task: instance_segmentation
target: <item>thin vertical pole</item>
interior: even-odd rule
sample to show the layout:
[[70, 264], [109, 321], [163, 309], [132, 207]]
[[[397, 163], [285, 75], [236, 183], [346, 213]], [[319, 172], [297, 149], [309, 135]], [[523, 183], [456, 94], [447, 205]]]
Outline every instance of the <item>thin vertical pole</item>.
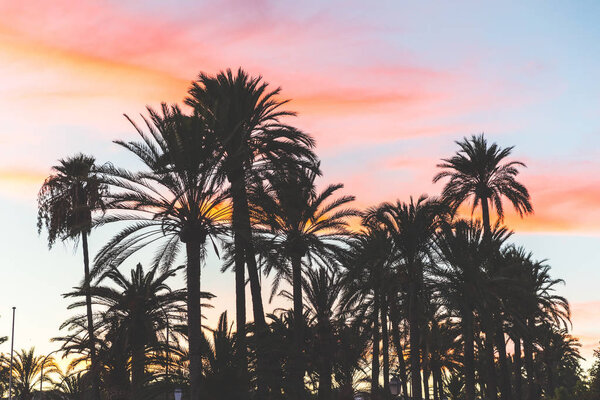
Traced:
[[14, 337], [15, 317], [15, 313], [16, 307], [13, 306], [12, 309], [13, 313], [12, 318], [12, 324], [11, 345], [11, 352], [10, 365], [9, 386], [9, 400], [12, 400], [12, 393], [13, 361]]
[[166, 373], [167, 388], [166, 393], [166, 398], [168, 398], [169, 391], [168, 390], [170, 387], [169, 382], [170, 384], [169, 377], [169, 361], [170, 356], [169, 347], [169, 323], [168, 314], [165, 313], [166, 323], [166, 363], [165, 367]]

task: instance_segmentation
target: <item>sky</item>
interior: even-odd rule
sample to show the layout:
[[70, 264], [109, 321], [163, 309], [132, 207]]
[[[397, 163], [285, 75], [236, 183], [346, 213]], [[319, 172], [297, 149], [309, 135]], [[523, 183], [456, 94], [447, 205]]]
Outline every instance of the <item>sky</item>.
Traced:
[[[587, 361], [600, 340], [600, 255], [600, 131], [600, 27], [597, 23], [600, 2], [524, 2], [284, 1], [104, 1], [31, 0], [27, 2], [0, 1], [0, 209], [3, 213], [0, 234], [2, 285], [0, 292], [0, 336], [10, 335], [11, 306], [17, 306], [15, 349], [34, 347], [44, 353], [59, 347], [48, 339], [60, 335], [59, 326], [70, 314], [62, 295], [81, 281], [82, 253], [70, 243], [48, 250], [46, 239], [36, 231], [36, 193], [58, 159], [79, 152], [93, 154], [100, 163], [109, 161], [129, 169], [140, 166], [112, 140], [134, 140], [136, 133], [123, 114], [139, 119], [146, 106], [158, 107], [161, 102], [181, 103], [192, 80], [201, 72], [213, 74], [227, 68], [242, 67], [253, 75], [261, 75], [273, 88], [280, 87], [290, 109], [299, 113], [291, 123], [315, 137], [324, 175], [319, 184], [345, 183], [344, 193], [356, 195], [357, 208], [422, 194], [438, 195], [443, 185], [431, 183], [438, 161], [456, 152], [456, 140], [481, 132], [501, 146], [514, 146], [513, 157], [528, 164], [519, 177], [531, 192], [535, 214], [522, 219], [509, 212], [505, 222], [515, 233], [512, 239], [552, 265], [553, 275], [566, 281], [559, 291], [572, 302], [574, 335], [580, 338]], [[210, 322], [228, 308], [233, 316], [233, 274], [220, 274], [220, 260], [210, 255], [203, 270], [202, 288], [218, 295], [207, 315]], [[104, 227], [90, 236], [92, 254], [115, 232]], [[123, 268], [145, 261], [142, 255]]]

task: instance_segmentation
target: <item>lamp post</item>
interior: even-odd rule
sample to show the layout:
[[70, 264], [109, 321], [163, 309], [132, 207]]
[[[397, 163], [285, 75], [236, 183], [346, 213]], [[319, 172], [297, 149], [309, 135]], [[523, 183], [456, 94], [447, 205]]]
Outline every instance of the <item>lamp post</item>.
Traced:
[[391, 391], [392, 396], [396, 397], [400, 395], [401, 387], [401, 382], [398, 378], [397, 376], [393, 376], [389, 383], [390, 393]]
[[181, 400], [182, 398], [182, 389], [178, 388], [174, 390], [174, 400]]
[[12, 324], [11, 345], [11, 352], [10, 365], [9, 386], [9, 400], [12, 400], [12, 384], [13, 378], [12, 380], [13, 372], [13, 359], [14, 339], [14, 335], [15, 317], [15, 313], [16, 307], [13, 306], [12, 309], [13, 313], [12, 318]]
[[170, 356], [169, 333], [170, 327], [168, 314], [164, 307], [160, 306], [161, 311], [162, 311], [165, 318], [166, 326], [166, 345], [165, 350], [166, 354], [165, 365], [165, 378], [166, 382], [165, 391], [165, 399], [168, 399], [169, 381], [169, 372]]
[[40, 394], [43, 390], [43, 383], [44, 375], [43, 371], [44, 369], [44, 365], [47, 359], [53, 354], [61, 350], [59, 349], [58, 349], [51, 352], [45, 356], [41, 364], [41, 368], [40, 375], [41, 373], [40, 380]]

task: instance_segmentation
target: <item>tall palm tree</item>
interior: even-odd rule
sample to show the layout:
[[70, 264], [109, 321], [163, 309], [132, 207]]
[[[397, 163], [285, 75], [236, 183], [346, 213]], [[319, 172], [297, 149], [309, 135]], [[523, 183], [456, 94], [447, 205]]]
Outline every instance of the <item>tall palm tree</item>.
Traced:
[[342, 244], [349, 234], [347, 217], [356, 216], [358, 212], [346, 206], [354, 200], [354, 196], [343, 196], [332, 198], [344, 185], [330, 185], [320, 192], [315, 189], [316, 173], [306, 168], [290, 167], [276, 173], [265, 173], [266, 183], [256, 186], [250, 193], [252, 221], [257, 225], [257, 247], [267, 273], [274, 268], [284, 273], [291, 271], [291, 282], [293, 290], [293, 300], [296, 358], [292, 369], [295, 392], [294, 396], [302, 398], [304, 369], [301, 354], [304, 347], [304, 322], [303, 315], [304, 311], [302, 287], [303, 277], [303, 260], [307, 267], [313, 264], [330, 267], [335, 264], [342, 250]]
[[35, 355], [35, 349], [31, 348], [28, 350], [23, 350], [16, 352], [13, 364], [13, 385], [18, 398], [24, 400], [32, 400], [35, 389], [40, 383], [40, 381], [48, 381], [52, 382], [48, 375], [58, 373], [59, 370], [53, 358], [42, 355]]
[[[113, 322], [117, 320], [119, 333], [125, 340], [127, 353], [131, 354], [131, 367], [132, 399], [137, 400], [142, 398], [142, 386], [146, 380], [147, 352], [152, 349], [156, 350], [162, 345], [158, 333], [169, 328], [166, 324], [169, 319], [173, 323], [178, 319], [178, 315], [186, 311], [182, 305], [185, 301], [185, 290], [172, 291], [166, 281], [176, 274], [177, 269], [167, 270], [161, 273], [157, 271], [158, 266], [154, 266], [146, 274], [139, 263], [136, 268], [131, 270], [129, 279], [120, 272], [117, 268], [113, 267], [100, 278], [100, 282], [108, 280], [108, 284], [96, 285], [91, 288], [92, 299], [102, 310], [106, 317], [102, 319], [104, 327], [100, 327], [100, 331], [114, 329]], [[66, 294], [67, 297], [77, 297], [81, 295], [80, 290]]]
[[367, 211], [366, 220], [380, 224], [387, 229], [393, 239], [400, 258], [400, 262], [404, 264], [408, 275], [408, 306], [410, 337], [410, 364], [412, 393], [413, 397], [421, 398], [422, 393], [421, 382], [421, 334], [419, 324], [420, 316], [423, 311], [421, 301], [424, 272], [424, 266], [432, 253], [432, 242], [434, 234], [441, 220], [445, 215], [445, 211], [438, 199], [421, 196], [416, 202], [411, 198], [410, 203], [385, 203], [373, 209]]
[[[490, 205], [496, 210], [499, 223], [504, 217], [503, 197], [508, 199], [520, 216], [533, 212], [529, 193], [525, 186], [516, 180], [520, 167], [525, 167], [524, 163], [517, 161], [506, 161], [514, 147], [501, 148], [495, 143], [489, 145], [483, 134], [477, 136], [473, 135], [470, 139], [465, 138], [461, 141], [456, 143], [460, 149], [453, 157], [444, 160], [437, 166], [443, 170], [434, 176], [433, 183], [445, 178], [449, 178], [442, 192], [443, 199], [456, 210], [461, 205], [472, 198], [472, 212], [481, 205], [484, 230], [484, 236], [490, 240], [492, 233], [490, 218]], [[510, 399], [509, 377], [505, 375], [507, 370], [505, 360], [501, 358], [501, 365], [503, 387], [502, 394], [504, 400]], [[494, 388], [490, 388], [490, 392], [495, 392]]]
[[475, 400], [475, 394], [474, 315], [478, 301], [482, 295], [481, 290], [484, 277], [483, 265], [486, 260], [482, 250], [482, 229], [480, 223], [460, 220], [452, 224], [443, 224], [440, 230], [436, 235], [435, 241], [440, 261], [435, 267], [434, 274], [438, 279], [437, 285], [447, 308], [461, 318], [463, 350], [463, 371], [465, 390], [465, 400]]
[[[205, 120], [220, 146], [224, 159], [221, 172], [225, 174], [229, 182], [233, 204], [232, 228], [235, 251], [236, 297], [236, 323], [238, 334], [238, 352], [241, 357], [240, 362], [246, 370], [247, 362], [245, 355], [245, 286], [244, 263], [247, 265], [251, 290], [254, 320], [259, 332], [266, 332], [266, 325], [261, 295], [259, 275], [253, 247], [246, 185], [249, 178], [258, 171], [277, 167], [282, 161], [315, 164], [316, 157], [312, 151], [315, 143], [310, 136], [283, 124], [281, 119], [295, 114], [282, 108], [288, 102], [278, 99], [280, 89], [270, 90], [268, 83], [264, 82], [261, 77], [251, 77], [240, 68], [236, 75], [230, 69], [213, 76], [201, 73], [189, 90], [189, 96], [184, 102], [194, 108], [196, 114]], [[261, 394], [264, 398], [264, 385], [261, 384]], [[263, 365], [265, 360], [258, 360]]]
[[361, 316], [357, 319], [364, 319], [369, 327], [372, 347], [371, 368], [371, 397], [379, 400], [381, 393], [379, 384], [380, 368], [380, 348], [382, 325], [380, 323], [382, 311], [385, 317], [385, 304], [386, 296], [395, 286], [394, 277], [399, 274], [399, 269], [403, 267], [397, 263], [398, 257], [395, 245], [390, 233], [377, 224], [372, 224], [365, 220], [364, 223], [366, 230], [354, 236], [349, 256], [345, 261], [344, 292], [342, 300], [347, 312]]
[[503, 197], [507, 198], [518, 213], [522, 216], [533, 212], [528, 189], [516, 180], [520, 167], [525, 167], [524, 163], [517, 161], [506, 161], [514, 147], [501, 148], [495, 143], [489, 145], [483, 134], [456, 142], [460, 149], [453, 157], [445, 159], [437, 166], [443, 170], [434, 176], [433, 183], [437, 182], [445, 178], [449, 178], [442, 192], [442, 196], [455, 210], [472, 197], [472, 210], [481, 205], [482, 219], [486, 236], [490, 235], [491, 231], [490, 214], [490, 206], [494, 207], [501, 222], [504, 216]]
[[92, 318], [92, 306], [89, 291], [91, 282], [88, 243], [88, 239], [92, 226], [92, 212], [105, 209], [104, 198], [107, 188], [99, 176], [94, 157], [82, 154], [78, 154], [74, 156], [59, 160], [59, 165], [52, 167], [52, 174], [47, 178], [42, 186], [38, 195], [38, 234], [44, 227], [48, 233], [48, 244], [51, 249], [57, 239], [64, 241], [81, 239], [84, 262], [84, 275], [83, 286], [86, 293], [86, 306], [88, 345], [91, 368], [94, 377], [92, 386], [93, 400], [99, 400], [99, 385], [97, 376], [95, 342]]
[[184, 115], [178, 107], [163, 104], [161, 113], [148, 109], [149, 117], [144, 119], [149, 135], [130, 120], [142, 138], [141, 142], [114, 142], [133, 153], [147, 167], [147, 171], [134, 173], [112, 166], [103, 167], [104, 180], [113, 188], [107, 198], [106, 207], [112, 212], [99, 223], [127, 223], [126, 227], [118, 233], [100, 250], [95, 259], [97, 271], [119, 265], [137, 251], [158, 241], [163, 241], [155, 253], [153, 265], [169, 266], [173, 263], [183, 243], [186, 253], [187, 315], [190, 367], [190, 400], [200, 399], [201, 369], [201, 323], [200, 282], [201, 264], [206, 252], [205, 246], [208, 238], [215, 246], [215, 240], [226, 232], [226, 225], [230, 211], [227, 201], [228, 193], [221, 190], [221, 182], [217, 173], [220, 161], [213, 137], [207, 130], [203, 120]]

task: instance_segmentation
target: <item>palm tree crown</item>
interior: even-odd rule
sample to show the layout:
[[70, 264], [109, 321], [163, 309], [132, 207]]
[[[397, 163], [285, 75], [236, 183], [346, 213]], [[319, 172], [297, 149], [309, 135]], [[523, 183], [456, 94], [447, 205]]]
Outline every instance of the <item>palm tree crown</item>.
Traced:
[[53, 173], [45, 181], [38, 195], [38, 229], [40, 233], [43, 227], [47, 229], [49, 246], [53, 245], [56, 240], [76, 239], [81, 233], [89, 233], [92, 225], [92, 211], [104, 209], [103, 198], [106, 192], [106, 186], [99, 177], [94, 157], [81, 154], [59, 160], [59, 165], [52, 167]]
[[455, 143], [461, 148], [453, 157], [442, 160], [438, 167], [444, 169], [433, 178], [434, 183], [446, 177], [450, 178], [443, 190], [442, 196], [455, 209], [472, 197], [472, 211], [481, 204], [483, 215], [484, 227], [488, 233], [490, 229], [488, 204], [489, 200], [497, 212], [500, 222], [504, 217], [504, 210], [501, 197], [506, 197], [521, 216], [533, 212], [528, 189], [515, 179], [519, 172], [518, 167], [525, 167], [524, 163], [517, 161], [503, 162], [511, 153], [514, 147], [501, 148], [495, 143], [489, 145], [483, 134], [477, 136], [473, 135], [470, 139], [465, 138]]
[[162, 115], [149, 108], [150, 119], [143, 118], [150, 135], [145, 134], [142, 129], [130, 120], [142, 138], [141, 142], [115, 142], [137, 156], [150, 171], [134, 173], [109, 165], [102, 167], [105, 181], [114, 189], [107, 197], [106, 206], [112, 213], [99, 220], [99, 224], [119, 222], [129, 222], [128, 226], [115, 235], [100, 251], [95, 258], [96, 272], [111, 265], [119, 265], [135, 252], [156, 241], [163, 241], [155, 253], [153, 264], [160, 264], [164, 267], [171, 265], [178, 253], [180, 244], [193, 240], [215, 239], [224, 232], [230, 211], [227, 201], [227, 193], [221, 190], [220, 182], [217, 175], [218, 159], [215, 153], [214, 143], [206, 133], [200, 120], [183, 115], [178, 107], [162, 105]]

